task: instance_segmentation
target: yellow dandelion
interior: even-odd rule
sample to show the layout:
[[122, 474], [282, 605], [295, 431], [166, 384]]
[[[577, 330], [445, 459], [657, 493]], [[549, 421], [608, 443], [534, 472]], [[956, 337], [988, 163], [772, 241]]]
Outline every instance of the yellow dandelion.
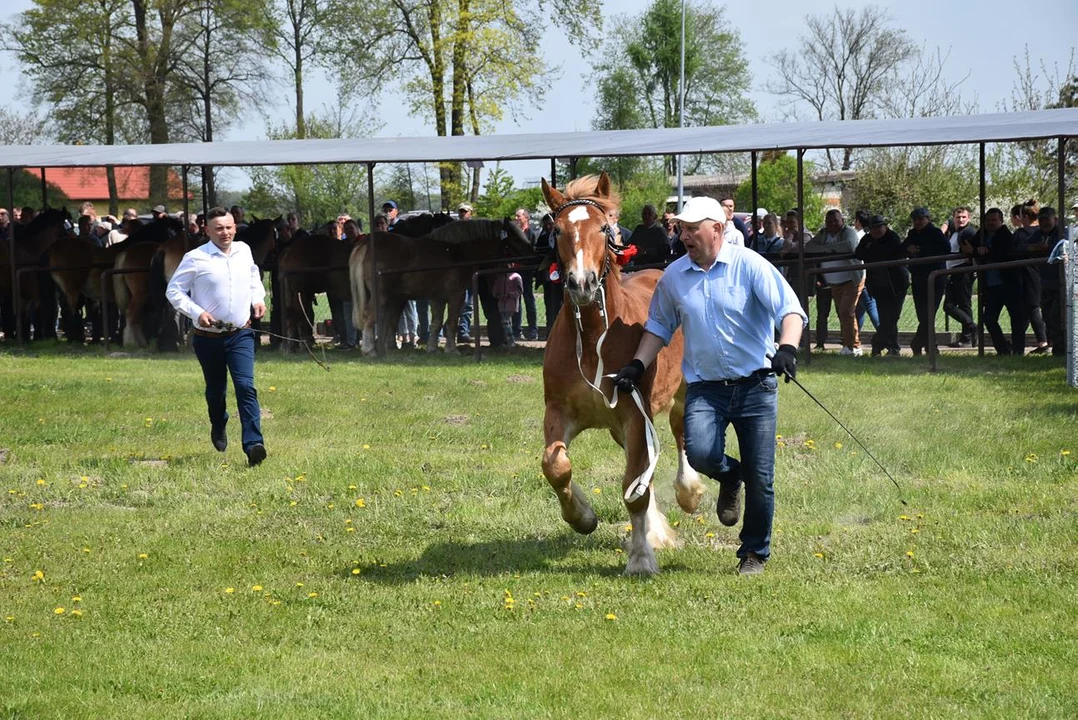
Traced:
[[81, 617], [83, 613], [81, 610], [76, 608], [71, 611], [70, 616], [75, 617]]
[[615, 548], [614, 552], [616, 553], [614, 554], [623, 554], [624, 552], [622, 548]]
[[904, 521], [909, 521], [910, 517], [904, 514], [898, 517], [899, 520]]
[[355, 532], [355, 528], [351, 526], [347, 527], [346, 528], [346, 532], [353, 533], [351, 532]]
[[912, 558], [914, 557], [914, 553], [912, 550], [908, 550], [905, 554], [907, 558], [913, 559]]
[[360, 575], [361, 573], [361, 569], [357, 567], [351, 570], [351, 574], [354, 575]]
[[276, 387], [274, 386], [270, 386], [268, 390], [270, 392], [274, 392], [276, 391]]
[[361, 447], [364, 449], [370, 449], [370, 445], [369, 444], [365, 444]]
[[328, 503], [327, 505], [327, 509], [333, 509], [334, 507], [334, 503]]
[[73, 596], [72, 595], [71, 601], [74, 602], [81, 602], [82, 600], [81, 596], [77, 595]]
[[815, 558], [822, 559], [824, 558], [824, 553], [820, 552], [813, 553]]
[[309, 598], [315, 598], [319, 596], [319, 592], [309, 592], [307, 596]]
[[632, 531], [632, 524], [628, 524], [624, 526], [624, 530], [627, 534], [628, 533]]
[[612, 613], [608, 613], [604, 618], [608, 621], [615, 621], [618, 619], [617, 618], [616, 614]]
[[587, 593], [583, 591], [577, 591], [575, 596], [582, 598], [587, 597]]
[[236, 591], [234, 587], [227, 587], [224, 589], [224, 593], [228, 594], [232, 594]]
[[911, 534], [915, 534], [919, 533], [919, 528], [916, 527], [912, 527], [910, 530]]
[[433, 606], [436, 607], [440, 607], [442, 604], [443, 603], [439, 600], [435, 600], [433, 603]]
[[1066, 457], [1070, 455], [1071, 451], [1067, 449], [1065, 449], [1060, 452], [1061, 456]]
[[289, 502], [290, 507], [294, 507], [298, 505], [298, 502], [294, 500]]
[[401, 497], [403, 496], [403, 492], [399, 489], [398, 489], [394, 491], [394, 496], [397, 497]]
[[835, 449], [842, 449], [844, 445], [840, 442], [835, 442], [833, 445]]
[[83, 553], [88, 554], [92, 552], [91, 548], [87, 547], [83, 547], [82, 550]]
[[58, 607], [53, 610], [55, 615], [63, 615], [66, 611], [64, 607]]
[[575, 605], [575, 609], [578, 610], [579, 610], [583, 609], [583, 605], [579, 603], [576, 603]]
[[106, 382], [112, 382], [114, 378], [108, 377], [106, 378]]
[[706, 532], [705, 538], [710, 539], [715, 537], [715, 534], [712, 532], [708, 532], [707, 534]]
[[602, 489], [598, 487], [597, 487], [593, 489], [593, 493], [596, 495], [601, 495], [602, 491]]
[[5, 622], [9, 623], [13, 623], [15, 619], [14, 616], [6, 616], [5, 618]]
[[303, 587], [305, 583], [301, 582], [296, 582], [296, 587]]
[[351, 491], [353, 491], [357, 489], [357, 486], [353, 484], [350, 484], [347, 488]]
[[260, 592], [263, 590], [263, 586], [259, 585], [253, 585], [251, 589], [252, 592]]
[[138, 555], [138, 559], [148, 559], [148, 554], [146, 553], [141, 553]]
[[485, 443], [483, 444], [481, 444], [481, 449], [489, 449], [489, 445]]
[[30, 506], [33, 509], [37, 511], [42, 511], [44, 507], [43, 503], [37, 502], [39, 503], [31, 503]]
[[365, 499], [363, 498], [358, 498], [355, 502], [355, 506], [358, 508], [365, 508], [366, 506]]
[[[44, 486], [48, 483], [43, 479], [38, 479], [35, 483], [39, 486]], [[1064, 452], [1069, 454], [1069, 451], [1064, 451]]]
[[425, 492], [429, 492], [431, 491], [431, 487], [428, 485], [424, 485], [423, 484], [422, 489]]
[[35, 582], [40, 582], [44, 580], [44, 573], [40, 570], [36, 570], [32, 578]]

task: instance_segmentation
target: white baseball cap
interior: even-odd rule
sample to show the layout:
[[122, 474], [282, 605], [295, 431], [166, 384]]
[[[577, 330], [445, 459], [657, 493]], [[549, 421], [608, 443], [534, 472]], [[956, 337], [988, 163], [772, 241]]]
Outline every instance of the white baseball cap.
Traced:
[[761, 207], [756, 209], [756, 216], [761, 219], [767, 215], [768, 213], [767, 209]]
[[697, 196], [689, 199], [684, 205], [681, 212], [675, 216], [676, 220], [688, 223], [697, 223], [707, 220], [726, 223], [726, 212], [718, 201], [709, 197]]

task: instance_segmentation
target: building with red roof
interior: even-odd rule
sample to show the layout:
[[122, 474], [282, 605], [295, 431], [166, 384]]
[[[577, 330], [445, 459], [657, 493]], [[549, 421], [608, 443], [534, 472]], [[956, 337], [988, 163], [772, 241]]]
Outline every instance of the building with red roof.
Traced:
[[[46, 181], [60, 190], [75, 204], [87, 201], [93, 202], [97, 207], [108, 207], [109, 196], [106, 167], [45, 168]], [[149, 166], [120, 167], [115, 167], [118, 201], [120, 206], [133, 206], [142, 211], [148, 211], [150, 206], [149, 195]], [[183, 199], [182, 182], [179, 174], [169, 169], [169, 200], [181, 204]], [[25, 171], [40, 180], [42, 172], [41, 168], [29, 167]], [[183, 209], [176, 207], [168, 210], [173, 211]], [[189, 190], [188, 197], [192, 197]]]

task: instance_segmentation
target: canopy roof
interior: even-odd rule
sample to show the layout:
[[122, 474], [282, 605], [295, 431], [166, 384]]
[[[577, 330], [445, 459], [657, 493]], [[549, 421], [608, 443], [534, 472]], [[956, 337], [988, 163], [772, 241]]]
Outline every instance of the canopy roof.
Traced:
[[251, 166], [350, 163], [390, 163], [446, 161], [483, 161], [741, 152], [775, 150], [955, 144], [1078, 137], [1078, 108], [1013, 113], [877, 120], [781, 123], [663, 129], [490, 135], [480, 136], [242, 141], [153, 145], [101, 146], [46, 145], [12, 146], [0, 148], [0, 167], [56, 167], [158, 165]]

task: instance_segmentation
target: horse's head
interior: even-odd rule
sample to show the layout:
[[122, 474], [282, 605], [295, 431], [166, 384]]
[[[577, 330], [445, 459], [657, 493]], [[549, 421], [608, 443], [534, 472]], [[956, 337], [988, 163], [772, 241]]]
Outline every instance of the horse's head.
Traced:
[[554, 216], [553, 236], [565, 286], [573, 303], [581, 307], [595, 301], [604, 280], [614, 267], [614, 236], [607, 219], [607, 211], [620, 205], [620, 199], [611, 189], [609, 178], [604, 170], [599, 176], [588, 176], [572, 181], [563, 193], [552, 187], [543, 178], [542, 188], [546, 201]]
[[[520, 227], [513, 219], [506, 217], [501, 222], [501, 229], [500, 233], [502, 242], [500, 247], [501, 257], [522, 257], [532, 255], [535, 251]], [[467, 222], [476, 222], [472, 220]]]
[[267, 260], [271, 259], [272, 254], [276, 247], [278, 235], [278, 226], [287, 224], [281, 217], [274, 219], [255, 219], [244, 228], [239, 231], [236, 237], [250, 246], [254, 262], [261, 268], [268, 265]]

